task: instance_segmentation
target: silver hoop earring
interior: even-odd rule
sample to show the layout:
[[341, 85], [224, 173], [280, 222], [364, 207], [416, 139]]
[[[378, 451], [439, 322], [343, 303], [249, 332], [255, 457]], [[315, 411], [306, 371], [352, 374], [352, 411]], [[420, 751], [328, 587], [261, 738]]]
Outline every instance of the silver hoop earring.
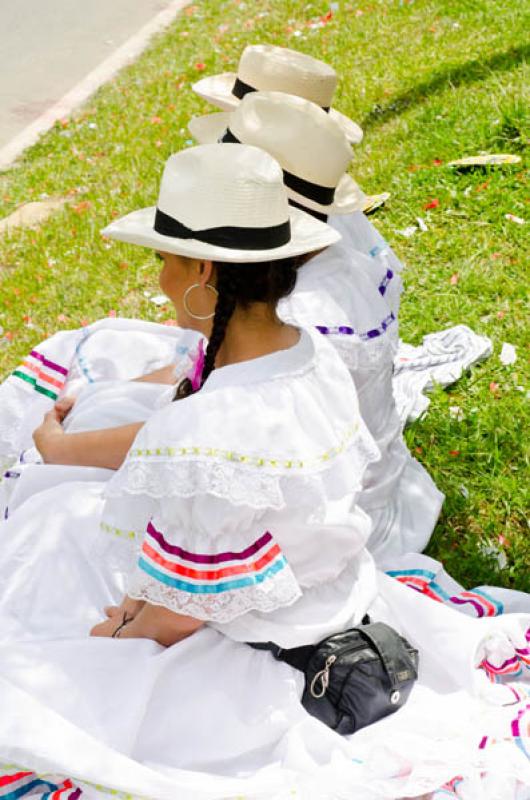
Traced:
[[[186, 312], [191, 318], [199, 320], [207, 320], [213, 318], [215, 314], [215, 309], [211, 314], [205, 315], [198, 315], [192, 312], [189, 307], [188, 302], [188, 297], [190, 293], [193, 289], [200, 288], [200, 283], [196, 283], [187, 288], [183, 296], [183, 305]], [[218, 292], [216, 288], [211, 284], [207, 283], [204, 287], [210, 289], [218, 298]]]

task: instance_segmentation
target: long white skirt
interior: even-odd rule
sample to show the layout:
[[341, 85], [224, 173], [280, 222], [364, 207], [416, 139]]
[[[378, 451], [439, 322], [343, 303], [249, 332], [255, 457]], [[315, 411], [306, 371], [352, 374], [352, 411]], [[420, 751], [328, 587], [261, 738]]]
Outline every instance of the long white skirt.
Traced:
[[[110, 797], [122, 791], [127, 796], [180, 800], [231, 798], [376, 799], [456, 797], [513, 800], [530, 797], [530, 672], [530, 615], [521, 613], [473, 619], [409, 588], [400, 581], [379, 572], [379, 593], [370, 615], [399, 627], [420, 650], [420, 678], [407, 704], [399, 712], [345, 739], [306, 714], [299, 701], [303, 676], [265, 653], [232, 641], [208, 627], [167, 650], [150, 641], [88, 638], [88, 629], [102, 617], [102, 606], [119, 601], [124, 589], [123, 578], [95, 556], [104, 483], [93, 481], [62, 485], [34, 494], [0, 525], [0, 796], [14, 800], [28, 793], [47, 798]], [[415, 582], [410, 562], [402, 565], [400, 580]], [[518, 604], [529, 612], [530, 600], [523, 595]]]

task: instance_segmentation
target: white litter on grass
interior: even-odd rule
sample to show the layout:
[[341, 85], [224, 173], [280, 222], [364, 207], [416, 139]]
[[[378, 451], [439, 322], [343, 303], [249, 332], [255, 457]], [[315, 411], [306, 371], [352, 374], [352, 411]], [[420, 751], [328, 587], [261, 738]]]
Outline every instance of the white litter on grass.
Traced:
[[416, 218], [420, 231], [424, 232], [428, 231], [428, 228], [425, 222], [420, 216]]
[[418, 229], [416, 225], [413, 225], [401, 230], [397, 230], [397, 234], [398, 233], [406, 238], [411, 238]]
[[466, 499], [470, 498], [469, 497], [469, 491], [466, 486], [462, 484], [459, 488], [461, 495]]
[[511, 344], [504, 342], [500, 353], [499, 358], [502, 364], [506, 366], [514, 364], [517, 359], [516, 347]]
[[456, 405], [454, 406], [449, 406], [449, 410], [450, 416], [458, 421], [463, 421], [464, 417], [464, 413], [461, 407], [460, 407]]
[[163, 295], [157, 295], [150, 298], [150, 302], [151, 302], [157, 306], [162, 306], [169, 302], [169, 300], [167, 296]]
[[504, 215], [506, 219], [520, 225], [524, 225], [526, 221], [522, 218], [512, 214], [508, 213]]
[[484, 555], [493, 557], [497, 562], [498, 565], [501, 570], [505, 568], [508, 562], [507, 557], [504, 551], [495, 546], [483, 544], [478, 547], [483, 555]]

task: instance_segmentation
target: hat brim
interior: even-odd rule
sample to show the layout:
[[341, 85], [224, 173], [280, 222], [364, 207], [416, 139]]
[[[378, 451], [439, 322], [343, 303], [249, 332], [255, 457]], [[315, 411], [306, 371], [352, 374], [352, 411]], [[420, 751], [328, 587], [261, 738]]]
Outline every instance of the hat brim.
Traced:
[[[191, 86], [192, 90], [202, 98], [225, 111], [233, 111], [241, 101], [231, 93], [237, 76], [234, 72], [229, 72], [203, 78]], [[351, 144], [359, 144], [363, 138], [363, 131], [359, 125], [336, 109], [331, 108], [329, 114], [339, 125]]]
[[181, 239], [157, 233], [154, 229], [156, 206], [135, 211], [109, 224], [102, 232], [104, 236], [127, 243], [134, 244], [162, 252], [167, 252], [187, 257], [225, 262], [246, 263], [253, 263], [271, 260], [278, 260], [317, 251], [337, 242], [341, 237], [337, 231], [298, 209], [290, 209], [291, 239], [287, 244], [271, 249], [250, 250], [222, 247], [208, 244], [196, 239]]
[[[330, 205], [323, 205], [309, 199], [286, 186], [286, 190], [289, 198], [312, 210], [326, 214], [347, 214], [364, 208], [366, 196], [352, 177], [344, 173], [335, 191], [334, 202]], [[231, 112], [219, 112], [192, 118], [188, 124], [188, 129], [200, 144], [208, 144], [217, 142], [229, 126], [231, 116]]]

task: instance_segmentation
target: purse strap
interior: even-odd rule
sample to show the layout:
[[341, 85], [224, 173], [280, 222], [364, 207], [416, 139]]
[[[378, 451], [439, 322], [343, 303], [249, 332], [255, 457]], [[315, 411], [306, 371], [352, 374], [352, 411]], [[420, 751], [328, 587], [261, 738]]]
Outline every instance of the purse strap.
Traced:
[[[298, 670], [305, 673], [307, 666], [312, 655], [318, 647], [320, 643], [313, 645], [306, 645], [288, 649], [284, 649], [272, 642], [248, 642], [247, 644], [255, 649], [270, 651], [276, 659], [283, 661]], [[370, 625], [370, 617], [366, 613], [361, 622], [362, 626]], [[354, 628], [350, 630], [363, 630], [363, 628]]]
[[274, 657], [278, 660], [283, 661], [299, 671], [304, 672], [311, 656], [315, 649], [316, 645], [307, 645], [294, 648], [284, 649], [271, 642], [262, 642], [258, 643], [248, 643], [252, 648], [271, 652]]
[[351, 629], [359, 632], [359, 634], [369, 642], [378, 654], [387, 674], [392, 688], [394, 689], [411, 675], [404, 676], [405, 672], [409, 673], [411, 671], [403, 665], [402, 659], [398, 661], [394, 655], [397, 642], [401, 652], [404, 648], [400, 638], [396, 632], [384, 623], [376, 622], [365, 626], [358, 626]]

